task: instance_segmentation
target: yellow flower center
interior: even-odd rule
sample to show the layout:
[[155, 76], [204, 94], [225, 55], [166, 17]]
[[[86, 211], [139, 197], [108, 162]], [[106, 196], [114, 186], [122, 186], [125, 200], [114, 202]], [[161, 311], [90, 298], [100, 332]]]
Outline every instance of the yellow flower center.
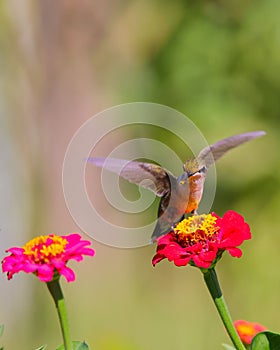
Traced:
[[178, 223], [174, 230], [176, 236], [178, 240], [178, 242], [185, 246], [195, 244], [199, 242], [202, 243], [210, 240], [216, 237], [216, 234], [219, 228], [216, 224], [217, 218], [210, 214], [204, 214], [198, 215], [191, 216], [185, 219]]
[[65, 251], [65, 247], [68, 242], [66, 239], [56, 235], [48, 235], [46, 236], [39, 236], [27, 242], [25, 246], [23, 246], [24, 254], [28, 256], [36, 263], [50, 263], [51, 258], [55, 257], [59, 255]]

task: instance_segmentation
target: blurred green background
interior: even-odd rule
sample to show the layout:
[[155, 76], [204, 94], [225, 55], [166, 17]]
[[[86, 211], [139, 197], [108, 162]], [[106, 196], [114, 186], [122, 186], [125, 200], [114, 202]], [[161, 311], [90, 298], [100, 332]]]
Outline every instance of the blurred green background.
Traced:
[[[8, 247], [22, 244], [36, 235], [54, 232], [62, 234], [79, 230], [66, 209], [61, 182], [62, 163], [67, 146], [76, 130], [90, 117], [103, 109], [126, 102], [143, 101], [165, 104], [187, 115], [200, 129], [210, 143], [235, 133], [263, 129], [268, 136], [234, 151], [217, 164], [218, 183], [216, 197], [212, 209], [221, 215], [229, 208], [242, 213], [251, 226], [254, 238], [243, 246], [244, 256], [239, 260], [224, 256], [217, 269], [226, 300], [234, 318], [260, 322], [273, 331], [280, 331], [279, 308], [280, 279], [278, 274], [279, 258], [280, 161], [279, 157], [280, 139], [280, 4], [277, 0], [255, 1], [244, 0], [152, 1], [145, 0], [93, 1], [27, 1], [10, 0], [0, 2], [0, 101], [1, 209], [0, 214], [1, 258]], [[86, 259], [84, 263], [72, 265], [78, 275], [75, 283], [63, 285], [66, 296], [73, 338], [86, 340], [93, 349], [111, 350], [190, 349], [221, 349], [221, 342], [229, 342], [198, 270], [191, 268], [176, 268], [165, 261], [153, 269], [150, 262], [155, 250], [154, 246], [130, 250], [112, 248], [93, 241], [97, 253], [94, 259]], [[5, 324], [5, 332], [1, 340], [6, 349], [33, 349], [46, 343], [51, 350], [61, 343], [57, 317], [46, 287], [31, 276], [19, 274], [9, 282], [1, 275], [1, 305], [0, 322]]]

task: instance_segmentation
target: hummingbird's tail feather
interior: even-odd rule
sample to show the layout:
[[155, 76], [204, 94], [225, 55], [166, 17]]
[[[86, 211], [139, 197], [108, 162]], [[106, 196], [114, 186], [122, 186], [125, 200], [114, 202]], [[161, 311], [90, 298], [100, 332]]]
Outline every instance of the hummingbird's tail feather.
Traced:
[[155, 242], [159, 237], [163, 235], [163, 232], [162, 234], [161, 229], [159, 221], [157, 221], [157, 223], [151, 237], [151, 243], [155, 243]]
[[173, 223], [171, 224], [167, 224], [166, 222], [162, 223], [160, 219], [158, 220], [154, 230], [151, 237], [150, 243], [154, 243], [159, 238], [174, 230], [174, 228], [178, 222], [179, 222], [184, 219], [185, 216], [183, 214], [180, 218]]

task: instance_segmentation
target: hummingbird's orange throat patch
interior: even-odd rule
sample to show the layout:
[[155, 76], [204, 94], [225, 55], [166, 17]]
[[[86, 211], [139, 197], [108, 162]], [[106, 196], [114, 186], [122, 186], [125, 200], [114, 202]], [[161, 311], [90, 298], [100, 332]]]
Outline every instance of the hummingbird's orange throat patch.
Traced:
[[175, 236], [180, 244], [186, 246], [193, 245], [199, 243], [204, 243], [212, 239], [215, 239], [216, 235], [220, 228], [216, 224], [217, 218], [210, 214], [204, 214], [200, 215], [195, 215], [185, 219], [178, 223], [174, 230]]

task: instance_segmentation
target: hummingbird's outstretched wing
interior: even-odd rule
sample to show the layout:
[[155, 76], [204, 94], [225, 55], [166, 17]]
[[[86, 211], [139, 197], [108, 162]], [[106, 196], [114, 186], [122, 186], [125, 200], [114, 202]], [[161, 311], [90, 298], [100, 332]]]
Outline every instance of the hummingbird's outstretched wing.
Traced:
[[205, 148], [200, 152], [197, 158], [198, 162], [202, 165], [206, 167], [207, 170], [210, 166], [227, 152], [233, 148], [234, 148], [253, 139], [257, 138], [266, 134], [264, 131], [254, 131], [256, 132], [251, 132], [235, 135], [221, 140], [212, 145]]
[[144, 188], [148, 189], [155, 193], [157, 196], [161, 197], [165, 194], [170, 191], [171, 187], [171, 181], [176, 179], [174, 175], [165, 169], [156, 164], [139, 162], [120, 159], [112, 158], [87, 158], [87, 161], [90, 162], [99, 167], [102, 167], [108, 170], [117, 174], [132, 183], [137, 184]]

